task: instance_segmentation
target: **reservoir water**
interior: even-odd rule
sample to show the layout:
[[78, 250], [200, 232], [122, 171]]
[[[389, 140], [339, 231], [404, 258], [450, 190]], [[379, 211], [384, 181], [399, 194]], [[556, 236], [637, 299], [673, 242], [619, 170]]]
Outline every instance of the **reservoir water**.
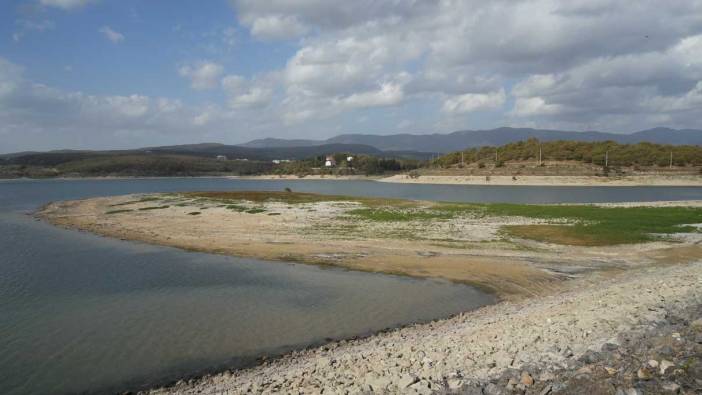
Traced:
[[85, 233], [60, 229], [35, 220], [28, 214], [50, 201], [141, 192], [201, 190], [281, 190], [287, 186], [297, 191], [453, 201], [562, 202], [582, 202], [702, 199], [702, 188], [620, 188], [455, 186], [387, 184], [369, 181], [259, 181], [216, 178], [172, 179], [0, 181], [0, 393], [9, 394], [103, 393], [137, 389], [219, 369], [238, 367], [254, 363], [257, 357], [321, 343], [331, 339], [363, 335], [388, 327], [439, 318], [494, 302], [493, 298], [471, 287], [439, 281], [408, 278], [187, 252], [175, 249], [109, 239]]

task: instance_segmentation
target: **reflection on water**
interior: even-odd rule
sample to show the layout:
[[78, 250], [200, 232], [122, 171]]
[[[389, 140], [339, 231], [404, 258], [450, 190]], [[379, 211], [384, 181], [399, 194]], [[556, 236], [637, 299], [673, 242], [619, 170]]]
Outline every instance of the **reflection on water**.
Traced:
[[493, 298], [469, 287], [442, 282], [403, 278], [293, 264], [275, 263], [196, 253], [103, 238], [89, 234], [55, 228], [22, 213], [50, 200], [148, 190], [148, 182], [135, 186], [129, 182], [48, 182], [0, 184], [0, 387], [5, 394], [112, 392], [171, 380], [209, 370], [252, 363], [257, 356], [322, 342], [326, 339], [362, 335], [391, 326], [442, 317], [492, 302]]
[[435, 281], [414, 279], [194, 253], [103, 238], [79, 232], [62, 230], [37, 221], [24, 214], [50, 201], [141, 192], [200, 190], [281, 190], [287, 186], [297, 191], [453, 201], [558, 202], [580, 202], [701, 199], [702, 188], [534, 187], [403, 185], [361, 181], [260, 181], [198, 178], [188, 179], [0, 181], [0, 387], [5, 394], [28, 394], [119, 391], [209, 370], [251, 363], [256, 356], [325, 341], [323, 339], [360, 335], [390, 326], [442, 317], [492, 302], [493, 298], [469, 287]]

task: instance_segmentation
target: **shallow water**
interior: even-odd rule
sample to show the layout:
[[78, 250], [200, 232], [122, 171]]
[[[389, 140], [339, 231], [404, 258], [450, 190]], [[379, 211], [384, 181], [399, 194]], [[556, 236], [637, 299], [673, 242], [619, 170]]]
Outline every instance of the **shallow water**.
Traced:
[[493, 298], [470, 287], [431, 280], [424, 280], [186, 252], [175, 249], [102, 238], [90, 234], [59, 229], [25, 215], [49, 201], [138, 192], [235, 189], [244, 190], [281, 190], [286, 186], [298, 191], [459, 201], [500, 201], [545, 202], [702, 199], [702, 188], [589, 188], [448, 186], [387, 184], [364, 181], [264, 181], [213, 179], [144, 179], [140, 180], [64, 180], [0, 182], [0, 392], [7, 394], [50, 394], [80, 392], [110, 392], [138, 388], [212, 370], [252, 363], [258, 355], [279, 353], [292, 348], [320, 343], [326, 339], [363, 335], [379, 329], [446, 316], [492, 302]]

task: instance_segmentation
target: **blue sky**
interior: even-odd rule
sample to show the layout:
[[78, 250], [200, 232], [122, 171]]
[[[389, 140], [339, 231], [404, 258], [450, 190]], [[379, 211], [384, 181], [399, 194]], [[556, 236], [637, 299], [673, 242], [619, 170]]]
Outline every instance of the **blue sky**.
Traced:
[[118, 148], [211, 141], [236, 144], [260, 137], [324, 138], [343, 133], [429, 133], [511, 126], [627, 132], [658, 126], [699, 129], [702, 104], [702, 4], [694, 0], [663, 4], [657, 1], [628, 2], [615, 0], [443, 1], [220, 0], [204, 1], [130, 0], [11, 0], [0, 3], [0, 152], [65, 148]]

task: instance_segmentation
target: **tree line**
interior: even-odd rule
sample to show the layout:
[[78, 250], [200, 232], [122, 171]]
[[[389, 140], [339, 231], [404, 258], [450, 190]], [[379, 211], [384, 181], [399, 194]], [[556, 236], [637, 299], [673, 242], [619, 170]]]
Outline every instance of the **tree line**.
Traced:
[[566, 141], [562, 140], [542, 142], [533, 138], [528, 140], [516, 142], [500, 146], [486, 146], [454, 152], [440, 157], [432, 162], [436, 165], [447, 167], [455, 165], [477, 163], [496, 163], [498, 166], [510, 161], [521, 162], [530, 161], [538, 163], [540, 155], [541, 161], [575, 161], [602, 166], [617, 166], [626, 167], [639, 166], [643, 167], [658, 166], [662, 167], [671, 165], [671, 154], [673, 166], [702, 166], [702, 147], [693, 145], [666, 145], [643, 142], [635, 144], [620, 144], [614, 141], [590, 142]]

